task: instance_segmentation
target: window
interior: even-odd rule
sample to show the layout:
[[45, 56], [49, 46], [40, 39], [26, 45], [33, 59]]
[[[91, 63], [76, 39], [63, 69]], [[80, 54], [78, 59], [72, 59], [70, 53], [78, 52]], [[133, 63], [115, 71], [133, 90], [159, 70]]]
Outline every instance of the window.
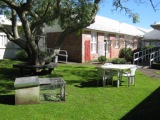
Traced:
[[119, 46], [120, 43], [119, 42], [119, 35], [116, 35], [115, 42], [115, 48], [119, 48], [120, 44]]
[[124, 47], [125, 43], [124, 42], [124, 35], [119, 35], [119, 48], [120, 48]]
[[5, 47], [7, 45], [8, 41], [7, 36], [5, 35], [0, 35], [0, 46]]
[[95, 32], [91, 32], [91, 53], [97, 53], [97, 33]]
[[133, 37], [129, 36], [126, 36], [125, 39], [125, 47], [128, 48], [133, 48], [133, 43], [132, 45], [133, 41]]
[[110, 42], [108, 38], [109, 38], [107, 34], [105, 34], [105, 37], [106, 43], [104, 43], [104, 52], [105, 50], [105, 45], [106, 47], [106, 53], [110, 52], [110, 43], [109, 45]]
[[13, 48], [18, 47], [17, 45], [12, 42], [8, 40], [7, 36], [3, 33], [0, 33], [0, 47], [3, 48], [7, 48], [5, 47], [9, 48]]

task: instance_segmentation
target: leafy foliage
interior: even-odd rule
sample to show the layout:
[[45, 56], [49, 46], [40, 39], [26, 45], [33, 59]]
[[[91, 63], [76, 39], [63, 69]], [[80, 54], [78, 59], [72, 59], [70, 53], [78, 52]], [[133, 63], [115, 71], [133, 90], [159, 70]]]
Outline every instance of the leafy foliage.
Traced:
[[27, 53], [23, 50], [19, 50], [15, 53], [16, 55], [16, 59], [19, 60], [25, 61], [29, 58], [28, 57]]
[[119, 53], [119, 58], [125, 58], [127, 62], [130, 62], [132, 59], [132, 49], [130, 48], [122, 48]]
[[125, 64], [126, 62], [125, 58], [114, 58], [112, 61], [113, 64]]
[[105, 56], [99, 56], [98, 59], [99, 62], [103, 63], [107, 62], [105, 61], [107, 60]]
[[[0, 13], [7, 16], [12, 22], [12, 24], [10, 28], [0, 24], [0, 30], [7, 34], [8, 39], [16, 44], [26, 51], [27, 55], [28, 53], [29, 61], [33, 64], [42, 64], [50, 59], [57, 54], [63, 43], [65, 37], [69, 34], [80, 30], [88, 26], [95, 21], [94, 20], [96, 14], [98, 10], [98, 5], [100, 1], [101, 0], [77, 0], [79, 1], [71, 0], [67, 1], [63, 0], [20, 0], [1, 0], [0, 3]], [[38, 43], [40, 39], [40, 38], [36, 36], [43, 34], [43, 30], [46, 24], [47, 25], [54, 27], [54, 24], [58, 22], [63, 31], [61, 35], [57, 38], [55, 46], [53, 46], [53, 51], [44, 56], [41, 56], [39, 47]], [[22, 25], [19, 28], [18, 21], [20, 21]], [[21, 35], [23, 34], [24, 36]]]

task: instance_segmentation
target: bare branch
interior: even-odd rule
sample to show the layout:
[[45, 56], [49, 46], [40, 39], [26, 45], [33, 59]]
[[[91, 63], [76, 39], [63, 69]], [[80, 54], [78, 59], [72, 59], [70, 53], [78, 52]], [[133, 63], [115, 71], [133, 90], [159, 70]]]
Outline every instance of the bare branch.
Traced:
[[49, 2], [43, 15], [43, 16], [38, 15], [38, 13], [34, 13], [36, 14], [38, 19], [37, 18], [37, 22], [36, 20], [35, 22], [31, 24], [31, 30], [34, 34], [35, 33], [37, 28], [35, 27], [40, 26], [41, 26], [45, 23], [49, 21], [55, 20], [58, 16], [60, 12], [60, 0], [57, 0], [56, 7], [58, 8], [54, 10], [52, 14], [53, 15], [48, 15], [48, 10], [51, 6], [49, 5], [51, 5]]
[[26, 11], [30, 10], [32, 6], [33, 0], [26, 0], [28, 1], [20, 6], [22, 7], [24, 11]]
[[49, 1], [48, 4], [43, 16], [47, 16], [46, 15], [51, 4], [50, 3]]
[[9, 0], [0, 0], [5, 3], [9, 6], [9, 7], [13, 9], [17, 9], [18, 5], [12, 0], [13, 1]]
[[133, 23], [139, 22], [139, 18], [138, 14], [133, 12], [133, 10], [131, 10], [127, 7], [124, 7], [121, 2], [121, 0], [114, 0], [113, 2], [113, 6], [117, 8], [114, 9], [117, 11], [119, 10], [120, 12], [124, 11], [126, 15], [128, 15], [129, 18], [130, 16], [133, 20]]
[[152, 6], [152, 7], [156, 13], [156, 10], [154, 5], [152, 1], [153, 0], [150, 0], [150, 2]]
[[97, 4], [102, 0], [94, 0], [94, 3]]
[[30, 10], [29, 12], [31, 16], [35, 18], [36, 19], [40, 18], [39, 17], [38, 14], [37, 14]]
[[15, 38], [15, 39], [19, 38], [17, 26], [17, 16], [15, 15], [17, 15], [15, 11], [16, 10], [12, 10], [12, 27], [13, 35]]

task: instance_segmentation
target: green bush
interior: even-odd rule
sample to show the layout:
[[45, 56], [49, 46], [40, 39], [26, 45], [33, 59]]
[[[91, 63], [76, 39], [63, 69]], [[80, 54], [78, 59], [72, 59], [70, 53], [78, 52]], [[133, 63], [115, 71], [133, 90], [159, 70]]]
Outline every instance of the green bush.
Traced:
[[28, 57], [27, 53], [23, 50], [19, 50], [14, 54], [16, 55], [16, 59], [19, 60], [20, 60], [24, 61], [28, 59]]
[[39, 52], [39, 56], [42, 58], [44, 58], [45, 57], [47, 53], [44, 51], [40, 50]]
[[142, 49], [150, 49], [156, 47], [153, 45], [148, 45], [150, 46], [146, 46]]
[[108, 63], [112, 63], [112, 62], [114, 58], [107, 58], [106, 62]]
[[114, 58], [112, 61], [113, 64], [125, 64], [126, 62], [125, 58]]
[[103, 63], [107, 62], [105, 61], [107, 60], [105, 56], [99, 56], [98, 59], [99, 62]]
[[119, 53], [119, 58], [125, 58], [127, 62], [131, 62], [131, 61], [133, 57], [132, 53], [132, 49], [130, 48], [125, 48], [127, 49], [123, 48], [122, 48]]

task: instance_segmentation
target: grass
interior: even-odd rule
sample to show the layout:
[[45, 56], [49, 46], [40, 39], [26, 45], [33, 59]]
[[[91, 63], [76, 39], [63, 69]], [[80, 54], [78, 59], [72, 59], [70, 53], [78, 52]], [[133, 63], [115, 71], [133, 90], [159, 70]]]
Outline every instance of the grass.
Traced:
[[157, 118], [160, 111], [160, 87], [159, 89], [160, 83], [159, 79], [154, 79], [144, 75], [140, 71], [136, 70], [136, 86], [130, 86], [128, 89], [127, 85], [126, 78], [123, 78], [122, 85], [118, 88], [115, 86], [107, 85], [104, 89], [101, 84], [97, 88], [97, 79], [96, 75], [95, 66], [90, 64], [59, 64], [57, 68], [53, 71], [51, 75], [39, 76], [40, 77], [62, 77], [66, 82], [66, 90], [67, 94], [65, 102], [50, 102], [41, 104], [27, 105], [14, 105], [14, 81], [16, 77], [20, 77], [19, 71], [13, 68], [12, 69], [12, 65], [20, 61], [4, 60], [0, 62], [0, 110], [1, 108], [0, 117], [3, 120], [51, 120], [106, 120], [133, 119], [152, 119]]
[[154, 73], [159, 74], [160, 74], [160, 71], [157, 71]]

